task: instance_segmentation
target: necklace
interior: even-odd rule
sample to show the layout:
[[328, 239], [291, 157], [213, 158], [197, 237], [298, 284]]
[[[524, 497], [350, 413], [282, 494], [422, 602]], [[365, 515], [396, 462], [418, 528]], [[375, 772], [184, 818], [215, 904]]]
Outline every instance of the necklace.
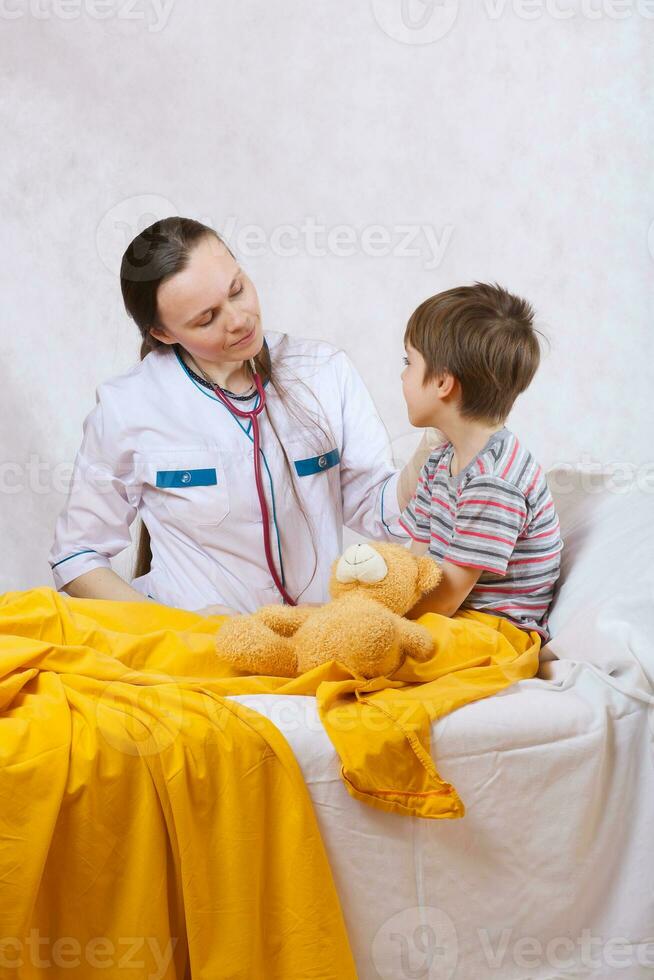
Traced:
[[252, 398], [256, 390], [256, 386], [252, 383], [249, 389], [244, 393], [239, 394], [232, 391], [219, 385], [213, 381], [202, 371], [202, 376], [197, 374], [190, 368], [188, 364], [184, 361], [187, 369], [193, 378], [204, 386], [213, 390], [214, 387], [219, 387], [222, 392], [234, 400], [244, 401]]

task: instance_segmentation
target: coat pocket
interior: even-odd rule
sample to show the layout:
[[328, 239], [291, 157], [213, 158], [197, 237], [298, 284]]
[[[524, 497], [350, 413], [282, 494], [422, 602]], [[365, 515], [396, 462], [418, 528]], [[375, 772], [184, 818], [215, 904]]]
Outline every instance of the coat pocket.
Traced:
[[144, 458], [145, 470], [144, 491], [147, 485], [149, 505], [155, 513], [160, 509], [178, 527], [219, 525], [230, 512], [229, 494], [222, 461], [218, 450], [190, 449], [186, 450], [160, 451], [147, 453]]

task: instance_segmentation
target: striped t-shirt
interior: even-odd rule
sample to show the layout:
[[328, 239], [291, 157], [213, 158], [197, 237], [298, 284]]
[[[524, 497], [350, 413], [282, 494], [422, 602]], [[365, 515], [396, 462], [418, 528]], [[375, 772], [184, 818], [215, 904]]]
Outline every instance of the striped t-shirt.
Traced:
[[451, 464], [454, 448], [450, 441], [435, 448], [421, 470], [416, 493], [400, 518], [401, 525], [414, 540], [429, 543], [429, 553], [437, 560], [484, 569], [477, 582], [461, 606], [508, 618], [521, 628], [537, 630], [545, 644], [549, 640], [548, 615], [560, 569], [560, 553], [563, 547], [558, 517], [544, 472], [532, 455], [505, 426], [491, 435], [484, 447], [458, 475], [451, 476]]

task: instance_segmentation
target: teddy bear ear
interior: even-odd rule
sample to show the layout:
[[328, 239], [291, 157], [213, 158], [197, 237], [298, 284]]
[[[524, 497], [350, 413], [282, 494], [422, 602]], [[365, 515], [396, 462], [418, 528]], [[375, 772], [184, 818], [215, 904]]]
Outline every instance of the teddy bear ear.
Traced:
[[419, 573], [418, 584], [424, 595], [436, 588], [442, 579], [442, 570], [435, 560], [428, 556], [423, 556], [418, 559]]

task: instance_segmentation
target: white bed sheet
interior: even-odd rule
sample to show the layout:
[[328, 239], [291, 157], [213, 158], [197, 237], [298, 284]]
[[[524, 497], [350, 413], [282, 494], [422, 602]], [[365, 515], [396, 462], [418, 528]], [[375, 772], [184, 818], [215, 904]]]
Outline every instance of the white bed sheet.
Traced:
[[361, 980], [485, 980], [558, 980], [577, 976], [600, 980], [654, 980], [654, 709], [652, 705], [654, 669], [654, 495], [634, 485], [628, 493], [612, 493], [610, 478], [602, 477], [594, 489], [579, 473], [556, 497], [565, 541], [563, 575], [552, 613], [552, 641], [543, 649], [539, 674], [491, 697], [460, 708], [432, 725], [432, 754], [441, 775], [456, 787], [467, 809], [460, 820], [427, 820], [380, 812], [349, 796], [339, 774], [339, 761], [319, 719], [314, 698], [246, 694], [233, 698], [270, 717], [291, 744], [308, 786], [335, 877]]

